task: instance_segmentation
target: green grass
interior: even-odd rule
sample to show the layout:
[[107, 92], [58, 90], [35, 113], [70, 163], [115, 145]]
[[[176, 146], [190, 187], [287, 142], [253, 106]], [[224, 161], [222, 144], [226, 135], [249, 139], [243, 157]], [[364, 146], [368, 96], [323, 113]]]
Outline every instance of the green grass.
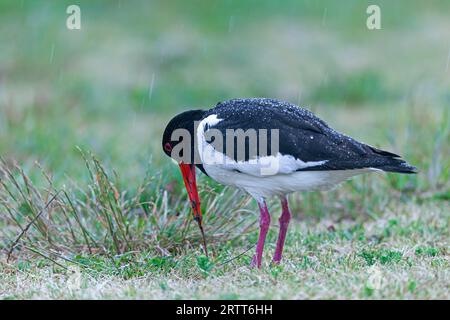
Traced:
[[[445, 13], [449, 8], [449, 1], [378, 1], [382, 9], [382, 31], [368, 31], [365, 26], [366, 1], [348, 1], [345, 6], [335, 1], [285, 1], [282, 5], [272, 1], [219, 1], [203, 5], [182, 1], [126, 1], [111, 3], [79, 1], [82, 12], [82, 31], [68, 31], [65, 26], [67, 0], [52, 4], [28, 0], [0, 2], [0, 42], [9, 44], [0, 50], [0, 280], [0, 299], [53, 298], [146, 298], [293, 299], [348, 298], [449, 299], [449, 223], [450, 81], [448, 64], [450, 25]], [[289, 196], [294, 218], [288, 233], [284, 259], [280, 266], [269, 265], [276, 244], [279, 203], [271, 199], [272, 226], [268, 236], [262, 271], [248, 268], [257, 238], [257, 206], [248, 196], [217, 184], [202, 175], [198, 180], [211, 258], [203, 256], [200, 236], [192, 217], [178, 168], [163, 155], [159, 141], [166, 122], [176, 113], [189, 108], [208, 108], [225, 99], [256, 96], [280, 98], [309, 108], [335, 128], [365, 142], [400, 154], [420, 170], [418, 175], [376, 174], [358, 177], [329, 192], [300, 193]], [[372, 287], [369, 280], [375, 271], [382, 276], [380, 287]]]

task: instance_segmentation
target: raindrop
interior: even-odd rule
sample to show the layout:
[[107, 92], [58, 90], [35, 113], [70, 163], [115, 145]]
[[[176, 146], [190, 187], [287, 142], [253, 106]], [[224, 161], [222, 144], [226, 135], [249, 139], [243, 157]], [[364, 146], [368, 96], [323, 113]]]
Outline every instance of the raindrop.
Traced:
[[325, 24], [325, 22], [327, 18], [327, 8], [325, 8], [323, 13], [322, 20], [322, 26], [326, 25]]
[[297, 96], [297, 106], [300, 106], [302, 94], [302, 92], [300, 89]]
[[228, 32], [231, 32], [234, 26], [234, 16], [230, 16], [228, 26]]
[[152, 98], [154, 84], [155, 78], [155, 73], [153, 73], [152, 76], [150, 85], [149, 89], [149, 93], [148, 96], [150, 102]]
[[55, 44], [52, 44], [50, 56], [49, 61], [52, 65], [53, 62], [55, 48]]
[[446, 71], [447, 72], [448, 71], [450, 63], [450, 47], [449, 50], [447, 58]]

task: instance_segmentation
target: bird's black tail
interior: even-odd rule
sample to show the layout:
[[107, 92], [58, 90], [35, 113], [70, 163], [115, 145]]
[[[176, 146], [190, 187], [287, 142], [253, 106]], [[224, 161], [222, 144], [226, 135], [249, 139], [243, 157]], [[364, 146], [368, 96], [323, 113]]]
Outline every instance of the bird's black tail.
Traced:
[[417, 168], [409, 164], [405, 161], [401, 159], [392, 159], [389, 164], [378, 166], [377, 169], [380, 169], [387, 172], [391, 172], [409, 174], [414, 174], [418, 172]]
[[375, 166], [376, 169], [380, 169], [387, 172], [391, 172], [409, 174], [413, 174], [418, 172], [417, 168], [407, 163], [405, 160], [401, 159], [399, 155], [369, 146], [372, 151], [376, 154], [382, 157], [384, 161], [378, 162], [379, 164]]

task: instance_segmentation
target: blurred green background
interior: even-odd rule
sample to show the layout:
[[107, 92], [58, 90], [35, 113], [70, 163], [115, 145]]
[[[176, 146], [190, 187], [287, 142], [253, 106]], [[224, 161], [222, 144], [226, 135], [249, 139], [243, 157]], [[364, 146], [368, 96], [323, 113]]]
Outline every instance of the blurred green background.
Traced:
[[[168, 170], [173, 177], [177, 172], [160, 150], [160, 140], [165, 124], [176, 113], [189, 108], [210, 108], [219, 101], [240, 97], [268, 97], [282, 99], [309, 108], [334, 127], [361, 140], [401, 154], [422, 171], [418, 177], [400, 178], [423, 190], [432, 190], [448, 183], [448, 132], [450, 96], [450, 1], [126, 1], [0, 1], [0, 154], [29, 169], [37, 160], [52, 172], [57, 183], [64, 184], [66, 175], [77, 180], [88, 176], [75, 146], [93, 151], [131, 185], [137, 185], [145, 170]], [[382, 29], [371, 31], [366, 26], [368, 4], [378, 4], [381, 8]], [[72, 3], [81, 7], [81, 30], [68, 30], [66, 9]]]

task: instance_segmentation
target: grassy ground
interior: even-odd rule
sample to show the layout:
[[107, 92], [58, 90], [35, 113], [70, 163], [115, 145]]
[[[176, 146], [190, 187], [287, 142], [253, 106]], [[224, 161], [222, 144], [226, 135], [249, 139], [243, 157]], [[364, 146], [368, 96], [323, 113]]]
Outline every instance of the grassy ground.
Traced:
[[[0, 42], [5, 44], [0, 54], [0, 299], [44, 298], [390, 298], [413, 299], [449, 298], [449, 188], [450, 22], [445, 14], [450, 8], [447, 1], [378, 1], [382, 9], [382, 30], [369, 32], [365, 26], [367, 2], [347, 1], [345, 7], [335, 1], [285, 1], [282, 6], [270, 1], [246, 2], [224, 1], [201, 5], [195, 2], [99, 2], [81, 1], [82, 31], [70, 31], [65, 28], [65, 8], [71, 1], [39, 2], [29, 0], [0, 2]], [[248, 268], [257, 237], [257, 209], [249, 197], [221, 186], [204, 177], [200, 177], [202, 204], [206, 217], [206, 235], [213, 254], [209, 260], [202, 255], [198, 232], [193, 224], [178, 170], [160, 151], [160, 138], [166, 122], [177, 112], [190, 108], [209, 108], [222, 99], [262, 96], [283, 99], [309, 108], [335, 128], [366, 142], [400, 154], [421, 170], [417, 176], [377, 175], [359, 177], [330, 192], [295, 194], [290, 199], [294, 215], [282, 266], [269, 266], [276, 239], [279, 204], [271, 201], [272, 222], [262, 271]]]
[[[125, 299], [195, 299], [199, 298], [238, 299], [304, 299], [327, 298], [386, 298], [417, 299], [448, 298], [448, 280], [450, 275], [448, 257], [448, 215], [443, 208], [430, 204], [417, 205], [403, 205], [387, 210], [383, 216], [373, 221], [362, 223], [346, 220], [338, 223], [302, 221], [295, 222], [288, 238], [284, 264], [277, 266], [265, 266], [261, 271], [248, 268], [250, 256], [244, 256], [222, 265], [224, 259], [239, 254], [243, 248], [229, 244], [221, 244], [219, 254], [210, 262], [206, 263], [199, 257], [200, 251], [190, 250], [181, 255], [156, 258], [148, 252], [141, 252], [124, 259], [116, 257], [116, 261], [122, 260], [118, 269], [109, 262], [98, 258], [89, 258], [88, 267], [82, 267], [72, 263], [68, 271], [56, 266], [36, 265], [32, 262], [23, 262], [18, 265], [2, 265], [1, 269], [4, 274], [0, 286], [3, 298], [39, 298], [50, 299], [73, 298], [96, 299], [100, 298]], [[271, 232], [265, 258], [269, 260], [274, 250], [275, 232]]]

